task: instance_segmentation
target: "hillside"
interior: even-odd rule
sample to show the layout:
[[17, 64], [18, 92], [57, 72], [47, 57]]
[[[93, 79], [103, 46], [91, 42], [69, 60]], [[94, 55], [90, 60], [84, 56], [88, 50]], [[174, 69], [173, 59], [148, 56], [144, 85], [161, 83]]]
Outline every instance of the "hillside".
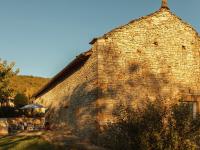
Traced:
[[19, 93], [23, 93], [27, 95], [26, 96], [30, 97], [43, 86], [51, 79], [46, 78], [30, 76], [24, 76], [20, 75], [20, 76], [13, 77], [12, 82], [11, 80], [11, 85], [13, 89]]

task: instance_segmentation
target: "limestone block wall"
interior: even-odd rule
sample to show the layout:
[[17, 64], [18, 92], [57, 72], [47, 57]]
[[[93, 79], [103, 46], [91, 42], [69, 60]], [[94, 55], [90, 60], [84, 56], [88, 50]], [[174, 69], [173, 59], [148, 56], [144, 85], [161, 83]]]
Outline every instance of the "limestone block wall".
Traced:
[[1, 118], [0, 121], [0, 137], [3, 136], [7, 136], [8, 134], [8, 123], [6, 118]]
[[88, 129], [89, 130], [94, 127], [96, 118], [95, 114], [96, 112], [96, 102], [98, 89], [97, 88], [97, 55], [94, 51], [89, 59], [85, 63], [84, 65], [77, 70], [70, 76], [65, 79], [65, 80], [49, 91], [37, 99], [36, 102], [42, 104], [50, 109], [47, 114], [47, 119], [54, 125], [61, 128], [66, 126], [72, 129], [76, 129], [78, 134], [78, 132], [83, 134], [85, 133], [89, 133]]
[[72, 75], [68, 77], [62, 82], [52, 89], [38, 98], [36, 102], [40, 103], [49, 108], [48, 119], [54, 124], [58, 126], [67, 126], [78, 130], [77, 132], [87, 135], [98, 128], [98, 124], [103, 125], [109, 121], [114, 121], [113, 112], [117, 111], [117, 106], [120, 104], [128, 105], [136, 109], [142, 108], [147, 101], [154, 101], [158, 99], [163, 100], [167, 103], [175, 103], [188, 93], [200, 93], [200, 39], [196, 31], [189, 25], [185, 23], [173, 14], [167, 9], [162, 8], [158, 11], [148, 16], [133, 21], [128, 24], [113, 30], [97, 40], [92, 47], [92, 54], [82, 67], [76, 70]]
[[100, 112], [98, 116], [99, 122], [103, 124], [105, 122], [112, 119], [112, 112], [116, 109], [116, 105], [120, 103], [131, 106], [135, 108], [139, 108], [144, 105], [145, 101], [148, 100], [153, 101], [157, 99], [165, 100], [168, 103], [174, 103], [181, 99], [182, 96], [189, 91], [194, 93], [198, 93], [200, 89], [200, 54], [199, 37], [197, 33], [194, 29], [174, 15], [167, 9], [161, 9], [153, 14], [131, 22], [108, 33], [96, 41], [93, 47], [97, 47], [98, 55], [98, 82], [100, 90], [99, 95], [99, 106], [106, 106], [104, 111]]

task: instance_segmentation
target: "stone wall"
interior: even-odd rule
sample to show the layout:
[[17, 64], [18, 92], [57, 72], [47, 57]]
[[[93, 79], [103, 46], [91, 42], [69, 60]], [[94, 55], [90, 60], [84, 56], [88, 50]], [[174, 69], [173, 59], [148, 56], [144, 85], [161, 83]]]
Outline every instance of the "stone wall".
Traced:
[[198, 93], [200, 89], [200, 54], [199, 37], [197, 33], [194, 29], [174, 15], [167, 9], [162, 9], [150, 15], [137, 20], [135, 20], [106, 34], [95, 42], [94, 47], [97, 47], [98, 55], [98, 81], [101, 91], [99, 107], [106, 105], [107, 108], [98, 115], [99, 122], [103, 124], [109, 120], [112, 120], [112, 114], [119, 103], [137, 108], [142, 108], [147, 100], [153, 101], [158, 99], [162, 99], [167, 103], [174, 103], [181, 99], [184, 94], [190, 93]]
[[9, 135], [8, 134], [8, 123], [6, 118], [0, 118], [0, 137], [3, 136]]
[[68, 77], [62, 82], [46, 93], [37, 99], [36, 102], [42, 104], [48, 108], [49, 108], [47, 115], [47, 120], [49, 120], [51, 124], [58, 128], [67, 127], [71, 129], [77, 130], [75, 132], [83, 134], [88, 134], [91, 129], [94, 128], [96, 117], [95, 115], [96, 111], [96, 102], [98, 89], [97, 88], [97, 58], [96, 52], [93, 52], [89, 59], [84, 63], [82, 67], [78, 68], [72, 75]]
[[84, 65], [73, 74], [48, 92], [41, 96], [36, 101], [48, 107], [49, 111], [47, 115], [50, 121], [58, 126], [67, 126], [77, 130], [77, 133], [83, 133], [83, 135], [87, 135], [97, 128], [98, 123], [102, 125], [109, 121], [113, 121], [113, 114], [119, 104], [127, 105], [139, 110], [147, 101], [154, 101], [158, 99], [163, 100], [167, 103], [175, 103], [188, 93], [198, 93], [200, 89], [200, 66], [200, 39], [197, 33], [194, 29], [174, 15], [167, 9], [162, 8], [158, 11], [148, 16], [133, 21], [128, 24], [115, 29], [95, 41], [92, 47], [93, 53]]

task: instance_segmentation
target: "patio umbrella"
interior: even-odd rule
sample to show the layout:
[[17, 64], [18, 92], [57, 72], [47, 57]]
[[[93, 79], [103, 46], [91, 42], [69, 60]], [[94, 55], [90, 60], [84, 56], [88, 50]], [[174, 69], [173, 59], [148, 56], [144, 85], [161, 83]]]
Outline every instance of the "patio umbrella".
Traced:
[[44, 106], [37, 104], [28, 104], [30, 105], [26, 105], [19, 109], [31, 109], [42, 108], [46, 108]]

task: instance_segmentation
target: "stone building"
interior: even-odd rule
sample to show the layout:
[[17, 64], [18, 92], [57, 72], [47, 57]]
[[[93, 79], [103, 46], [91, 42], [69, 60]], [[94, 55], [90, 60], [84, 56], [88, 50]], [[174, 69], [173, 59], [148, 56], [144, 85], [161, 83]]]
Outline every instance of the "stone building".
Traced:
[[168, 7], [166, 0], [163, 0], [161, 8], [157, 11], [151, 14], [132, 21], [125, 25], [119, 27], [107, 33], [101, 37], [93, 39], [90, 43], [92, 47], [90, 50], [78, 56], [65, 68], [59, 73], [44, 87], [34, 95], [36, 102], [44, 105], [50, 109], [47, 115], [50, 121], [57, 126], [67, 126], [84, 135], [95, 129], [99, 126], [113, 119], [112, 115], [118, 104], [122, 104], [130, 106], [134, 108], [139, 108], [143, 106], [146, 101], [153, 101], [160, 99], [170, 103], [176, 103], [181, 100], [191, 102], [193, 105], [194, 112], [200, 112], [199, 106], [200, 74], [200, 38], [195, 29], [172, 13]]

